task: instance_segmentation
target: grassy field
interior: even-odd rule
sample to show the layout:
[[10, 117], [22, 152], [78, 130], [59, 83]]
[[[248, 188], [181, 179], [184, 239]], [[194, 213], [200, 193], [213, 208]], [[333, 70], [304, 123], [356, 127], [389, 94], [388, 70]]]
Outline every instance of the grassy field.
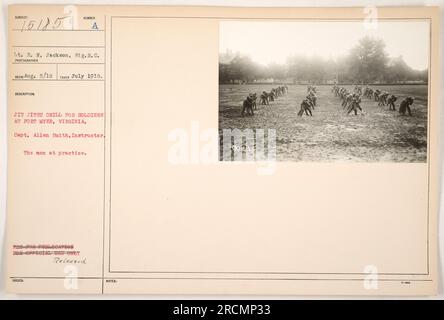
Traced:
[[[219, 129], [275, 129], [277, 133], [277, 160], [308, 161], [398, 162], [425, 162], [427, 157], [427, 85], [403, 85], [371, 86], [398, 96], [396, 103], [397, 110], [402, 99], [409, 95], [416, 98], [412, 107], [412, 116], [402, 116], [396, 111], [389, 111], [387, 107], [378, 107], [376, 102], [363, 97], [361, 105], [363, 112], [358, 115], [346, 115], [341, 106], [341, 100], [331, 92], [332, 86], [317, 86], [318, 103], [312, 117], [304, 116], [298, 118], [297, 113], [300, 109], [300, 103], [306, 95], [306, 85], [289, 85], [288, 93], [280, 97], [268, 106], [259, 105], [254, 116], [241, 116], [242, 102], [249, 93], [269, 91], [278, 85], [250, 85], [219, 85]], [[353, 86], [345, 86], [351, 90]]]

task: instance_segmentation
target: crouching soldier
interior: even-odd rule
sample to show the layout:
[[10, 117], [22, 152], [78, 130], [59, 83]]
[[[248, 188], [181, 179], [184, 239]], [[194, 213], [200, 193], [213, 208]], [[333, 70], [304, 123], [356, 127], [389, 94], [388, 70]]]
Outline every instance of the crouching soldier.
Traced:
[[382, 92], [378, 89], [377, 88], [374, 92], [373, 96], [375, 101], [377, 102], [379, 101], [379, 97]]
[[268, 93], [265, 91], [263, 91], [260, 97], [260, 104], [267, 105], [269, 104], [268, 99]]
[[243, 106], [241, 115], [244, 116], [245, 114], [253, 116], [254, 114], [253, 108], [254, 104], [254, 103], [251, 93], [243, 102]]
[[387, 96], [388, 98], [389, 94], [388, 92], [383, 92], [379, 95], [379, 99], [378, 106], [382, 106], [381, 107], [386, 105], [387, 101]]
[[313, 108], [314, 110], [314, 106], [315, 108], [317, 101], [317, 97], [316, 95], [312, 90], [306, 98], [311, 102]]
[[347, 114], [347, 115], [354, 111], [354, 113], [356, 116], [358, 112], [358, 108], [362, 113], [362, 108], [360, 107], [361, 99], [359, 95], [354, 93], [351, 99]]
[[401, 103], [399, 108], [399, 112], [401, 115], [405, 115], [406, 111], [408, 112], [409, 116], [412, 116], [410, 105], [412, 105], [414, 101], [415, 100], [411, 97], [406, 97]]
[[304, 113], [304, 111], [307, 116], [312, 116], [312, 110], [311, 112], [312, 105], [310, 100], [306, 98], [306, 99], [303, 100], [301, 104], [301, 108], [299, 112], [298, 111], [298, 116], [302, 116]]
[[390, 110], [396, 111], [395, 104], [395, 103], [397, 99], [398, 98], [394, 95], [392, 95], [387, 99], [387, 103], [389, 107], [389, 111]]

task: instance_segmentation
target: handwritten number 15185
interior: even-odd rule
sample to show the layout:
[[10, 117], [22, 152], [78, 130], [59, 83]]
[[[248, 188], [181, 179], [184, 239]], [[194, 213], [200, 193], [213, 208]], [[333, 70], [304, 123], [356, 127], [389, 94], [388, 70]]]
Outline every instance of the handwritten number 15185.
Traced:
[[30, 31], [35, 30], [39, 31], [52, 30], [72, 30], [74, 25], [72, 16], [64, 16], [62, 17], [58, 17], [54, 19], [47, 17], [39, 19], [24, 20], [20, 31]]

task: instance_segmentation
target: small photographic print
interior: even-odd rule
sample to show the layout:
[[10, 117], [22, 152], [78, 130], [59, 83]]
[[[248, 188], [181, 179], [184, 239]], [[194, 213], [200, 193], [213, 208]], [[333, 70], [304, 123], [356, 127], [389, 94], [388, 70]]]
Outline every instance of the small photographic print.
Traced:
[[220, 23], [219, 40], [219, 119], [220, 161], [254, 161], [274, 158], [279, 161], [324, 162], [427, 162], [429, 50], [430, 37], [428, 20], [378, 20], [371, 24], [360, 21], [326, 21], [320, 20], [262, 21], [252, 20], [248, 21], [224, 21]]

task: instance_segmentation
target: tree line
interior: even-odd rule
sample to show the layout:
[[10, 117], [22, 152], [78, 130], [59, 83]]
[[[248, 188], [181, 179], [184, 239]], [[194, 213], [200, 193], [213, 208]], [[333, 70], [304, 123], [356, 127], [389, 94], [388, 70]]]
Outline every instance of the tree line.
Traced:
[[326, 59], [316, 56], [293, 55], [288, 57], [286, 63], [280, 64], [275, 63], [267, 65], [260, 64], [252, 60], [249, 56], [238, 53], [234, 54], [226, 53], [220, 55], [219, 68], [219, 83], [248, 83], [267, 82], [320, 83], [331, 83], [335, 81], [339, 83], [358, 83], [362, 84], [379, 83], [391, 83], [428, 82], [428, 70], [415, 70], [408, 65], [402, 57], [389, 57], [385, 49], [385, 44], [382, 40], [366, 36], [360, 39], [357, 45], [351, 49], [347, 55], [336, 59]]

